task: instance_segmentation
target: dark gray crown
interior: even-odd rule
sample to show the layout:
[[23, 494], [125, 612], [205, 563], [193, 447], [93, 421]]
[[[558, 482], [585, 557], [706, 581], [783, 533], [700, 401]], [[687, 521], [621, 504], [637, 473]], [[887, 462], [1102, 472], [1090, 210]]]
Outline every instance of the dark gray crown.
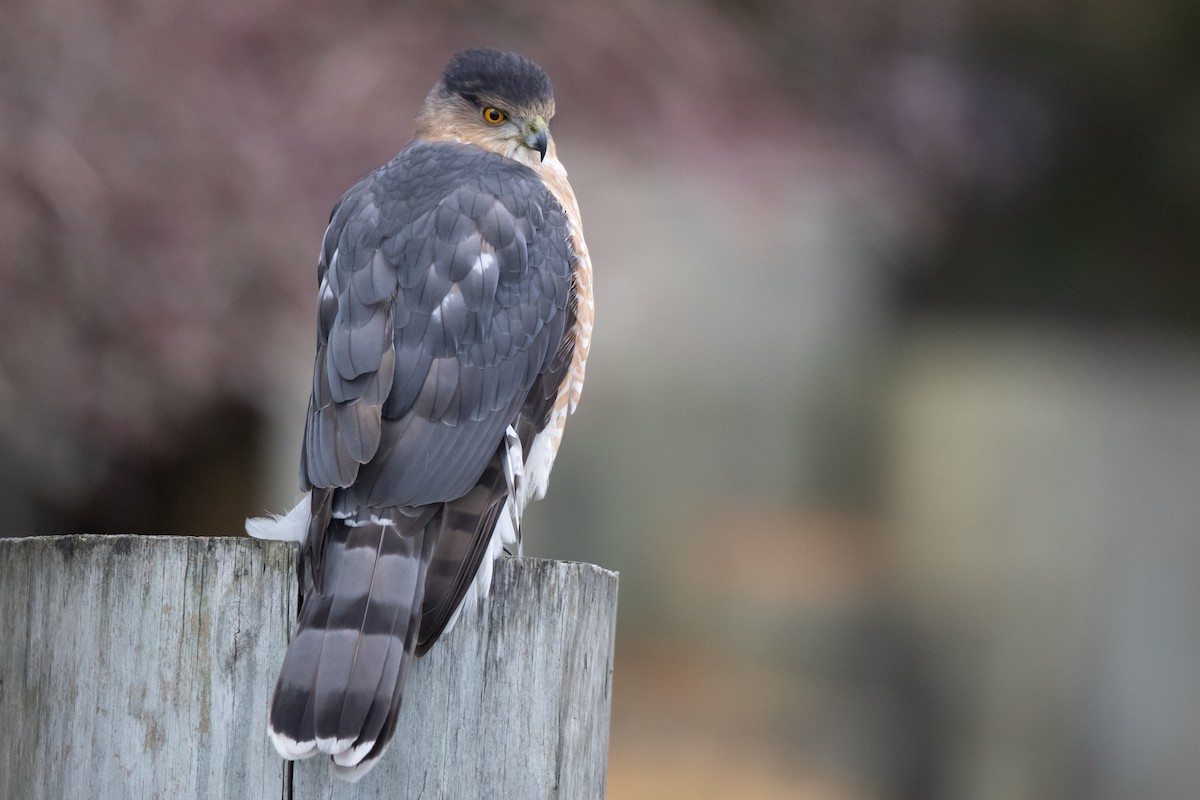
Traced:
[[447, 93], [459, 95], [473, 102], [478, 102], [481, 97], [504, 101], [515, 107], [524, 107], [549, 103], [553, 98], [552, 84], [545, 71], [534, 62], [518, 54], [487, 48], [478, 48], [455, 54], [446, 67], [440, 82]]

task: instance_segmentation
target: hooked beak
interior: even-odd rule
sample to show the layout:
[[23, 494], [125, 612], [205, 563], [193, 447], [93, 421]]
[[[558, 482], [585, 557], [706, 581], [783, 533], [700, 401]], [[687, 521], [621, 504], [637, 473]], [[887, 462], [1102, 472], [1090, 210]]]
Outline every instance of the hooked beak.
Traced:
[[535, 150], [539, 153], [540, 159], [544, 161], [548, 147], [548, 135], [547, 124], [541, 115], [537, 115], [530, 123], [527, 129], [524, 144], [528, 147]]

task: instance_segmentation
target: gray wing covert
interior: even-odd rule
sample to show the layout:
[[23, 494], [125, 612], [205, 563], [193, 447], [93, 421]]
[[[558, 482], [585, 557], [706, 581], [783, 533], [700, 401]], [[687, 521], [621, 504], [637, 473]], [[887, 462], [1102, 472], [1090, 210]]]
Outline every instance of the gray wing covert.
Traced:
[[318, 341], [301, 464], [302, 485], [308, 487], [345, 487], [354, 482], [360, 468], [377, 450], [381, 428], [381, 410], [393, 380], [395, 357], [393, 344], [392, 301], [397, 281], [395, 266], [382, 257], [377, 240], [381, 226], [381, 210], [365, 180], [349, 191], [335, 207], [325, 235], [318, 266]]
[[334, 211], [321, 254], [317, 357], [302, 459], [302, 479], [306, 487], [344, 487], [340, 502], [355, 506], [413, 506], [461, 497], [477, 482], [537, 379], [553, 358], [565, 331], [570, 284], [570, 263], [564, 214], [530, 169], [469, 145], [417, 143], [347, 193]]

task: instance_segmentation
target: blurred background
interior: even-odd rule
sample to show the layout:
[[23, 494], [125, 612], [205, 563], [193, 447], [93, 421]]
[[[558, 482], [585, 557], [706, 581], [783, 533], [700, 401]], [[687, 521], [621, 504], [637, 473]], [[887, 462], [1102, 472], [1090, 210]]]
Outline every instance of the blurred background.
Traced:
[[243, 517], [292, 505], [314, 342], [316, 252], [330, 208], [344, 190], [404, 146], [416, 109], [452, 51], [483, 43], [523, 51], [551, 72], [559, 104], [553, 130], [581, 203], [595, 269], [598, 322], [582, 407], [569, 426], [548, 499], [526, 516], [528, 554], [594, 562], [621, 572], [609, 798], [794, 798], [818, 800], [1200, 797], [1200, 23], [1195, 0], [1093, 1], [663, 0], [323, 4], [277, 0], [9, 0], [0, 36], [0, 508], [4, 534], [114, 532], [241, 535]]

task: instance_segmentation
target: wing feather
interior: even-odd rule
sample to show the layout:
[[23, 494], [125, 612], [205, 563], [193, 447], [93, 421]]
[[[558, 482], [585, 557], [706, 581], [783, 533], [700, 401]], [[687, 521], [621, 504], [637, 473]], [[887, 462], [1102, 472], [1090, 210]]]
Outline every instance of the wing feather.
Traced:
[[[329, 392], [318, 384], [308, 422], [320, 435], [306, 437], [307, 485], [347, 486], [360, 502], [393, 506], [453, 500], [469, 489], [482, 473], [537, 376], [564, 335], [569, 275], [565, 217], [533, 173], [516, 163], [467, 145], [418, 144], [346, 195], [333, 217], [326, 239], [323, 297], [336, 297], [336, 314], [323, 309], [318, 362], [323, 359]], [[461, 457], [424, 470], [401, 465], [425, 460], [430, 453], [453, 453]], [[443, 178], [433, 181], [424, 168], [432, 158], [443, 167]], [[381, 398], [383, 363], [392, 358], [390, 384]], [[380, 215], [383, 207], [398, 210], [395, 218]], [[369, 417], [379, 411], [378, 435]]]

